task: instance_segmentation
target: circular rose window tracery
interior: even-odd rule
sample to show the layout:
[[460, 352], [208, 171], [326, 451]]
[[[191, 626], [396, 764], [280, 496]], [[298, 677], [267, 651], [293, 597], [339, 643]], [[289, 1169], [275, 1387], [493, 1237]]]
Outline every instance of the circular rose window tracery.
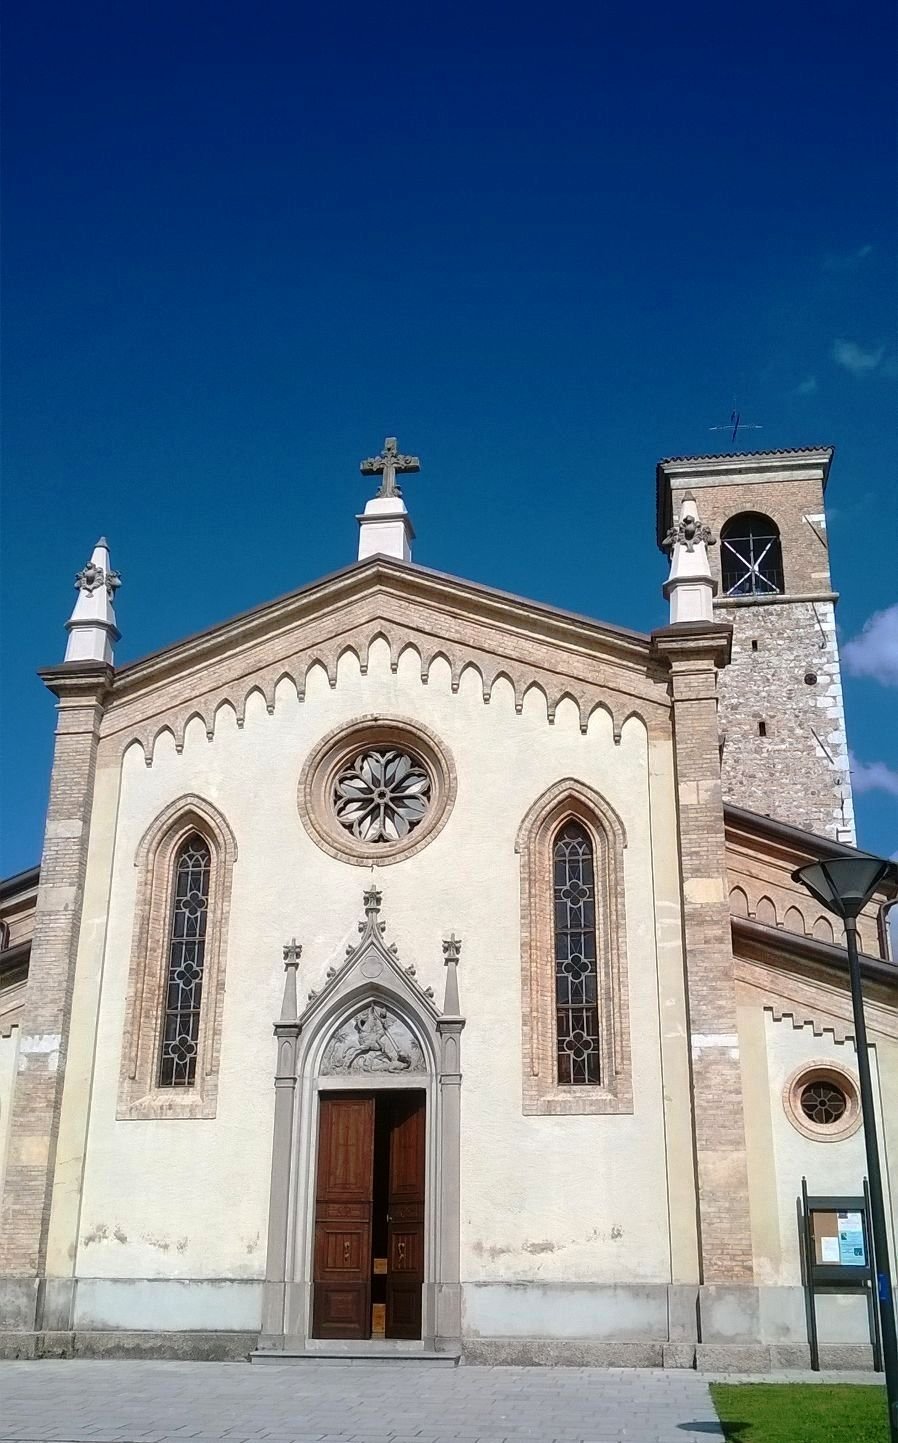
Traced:
[[448, 817], [455, 799], [456, 779], [453, 761], [438, 737], [415, 721], [377, 716], [364, 719], [331, 732], [320, 741], [305, 762], [299, 782], [298, 801], [301, 819], [313, 841], [330, 855], [358, 865], [389, 864], [416, 853], [438, 834]]
[[783, 1101], [787, 1117], [795, 1128], [805, 1136], [816, 1141], [839, 1141], [852, 1135], [861, 1124], [859, 1096], [856, 1078], [848, 1069], [833, 1061], [804, 1063], [787, 1080], [783, 1093]]
[[431, 781], [427, 769], [409, 752], [394, 748], [373, 748], [358, 753], [348, 765], [338, 773], [334, 786], [335, 815], [340, 824], [355, 837], [364, 842], [395, 842], [404, 838], [424, 820], [431, 803]]

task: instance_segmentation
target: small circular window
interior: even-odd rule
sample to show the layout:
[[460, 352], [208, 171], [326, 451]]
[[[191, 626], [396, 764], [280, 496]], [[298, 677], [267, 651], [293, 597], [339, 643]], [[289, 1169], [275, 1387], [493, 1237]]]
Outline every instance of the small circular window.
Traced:
[[820, 1064], [802, 1067], [789, 1079], [784, 1090], [784, 1104], [787, 1115], [798, 1131], [816, 1140], [839, 1140], [852, 1134], [860, 1124], [860, 1109], [856, 1081], [848, 1071], [835, 1064]]
[[844, 1114], [849, 1103], [844, 1092], [839, 1086], [824, 1080], [807, 1084], [801, 1092], [800, 1105], [805, 1116], [813, 1123], [826, 1126], [836, 1124]]
[[327, 735], [312, 752], [301, 772], [298, 801], [301, 818], [310, 835], [323, 850], [342, 860], [364, 865], [389, 863], [411, 855], [433, 838], [445, 823], [455, 797], [456, 783], [452, 759], [435, 736], [418, 724], [391, 718], [374, 718]]

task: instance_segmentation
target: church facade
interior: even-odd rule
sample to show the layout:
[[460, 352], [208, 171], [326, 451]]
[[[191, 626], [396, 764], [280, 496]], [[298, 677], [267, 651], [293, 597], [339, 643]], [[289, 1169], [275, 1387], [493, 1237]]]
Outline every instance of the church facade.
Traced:
[[[432, 1352], [479, 1360], [763, 1368], [807, 1364], [808, 1326], [796, 1202], [801, 1193], [862, 1195], [865, 1170], [845, 951], [830, 919], [790, 877], [806, 860], [852, 854], [855, 842], [823, 498], [832, 454], [824, 449], [664, 461], [658, 465], [658, 541], [670, 556], [670, 623], [646, 636], [415, 566], [410, 519], [396, 477], [418, 466], [390, 441], [362, 470], [381, 479], [360, 520], [359, 560], [344, 570], [129, 665], [114, 666], [116, 576], [103, 540], [79, 577], [65, 661], [40, 673], [57, 700], [56, 746], [41, 867], [0, 884], [0, 1340], [6, 1354], [134, 1353], [200, 1357]], [[884, 919], [898, 887], [887, 883], [858, 919], [885, 1173], [894, 1221], [898, 1192], [898, 982]], [[867, 1294], [837, 1287], [819, 1300], [821, 1360], [834, 1366], [870, 1364]]]

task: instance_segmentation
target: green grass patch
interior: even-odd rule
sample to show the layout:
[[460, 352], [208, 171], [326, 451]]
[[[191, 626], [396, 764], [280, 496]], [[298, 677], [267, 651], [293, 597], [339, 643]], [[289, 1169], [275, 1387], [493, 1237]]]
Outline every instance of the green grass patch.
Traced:
[[888, 1443], [886, 1395], [884, 1387], [860, 1385], [796, 1384], [716, 1384], [711, 1384], [711, 1391], [728, 1443]]

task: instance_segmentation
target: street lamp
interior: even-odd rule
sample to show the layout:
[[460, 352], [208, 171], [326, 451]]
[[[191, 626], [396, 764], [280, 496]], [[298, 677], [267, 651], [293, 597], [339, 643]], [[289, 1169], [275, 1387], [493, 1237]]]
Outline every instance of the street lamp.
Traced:
[[812, 863], [792, 872], [792, 880], [801, 884], [826, 908], [842, 919], [846, 935], [869, 1191], [891, 1443], [898, 1443], [898, 1345], [886, 1223], [857, 942], [857, 917], [880, 884], [887, 880], [898, 880], [898, 866], [882, 859], [861, 853]]

